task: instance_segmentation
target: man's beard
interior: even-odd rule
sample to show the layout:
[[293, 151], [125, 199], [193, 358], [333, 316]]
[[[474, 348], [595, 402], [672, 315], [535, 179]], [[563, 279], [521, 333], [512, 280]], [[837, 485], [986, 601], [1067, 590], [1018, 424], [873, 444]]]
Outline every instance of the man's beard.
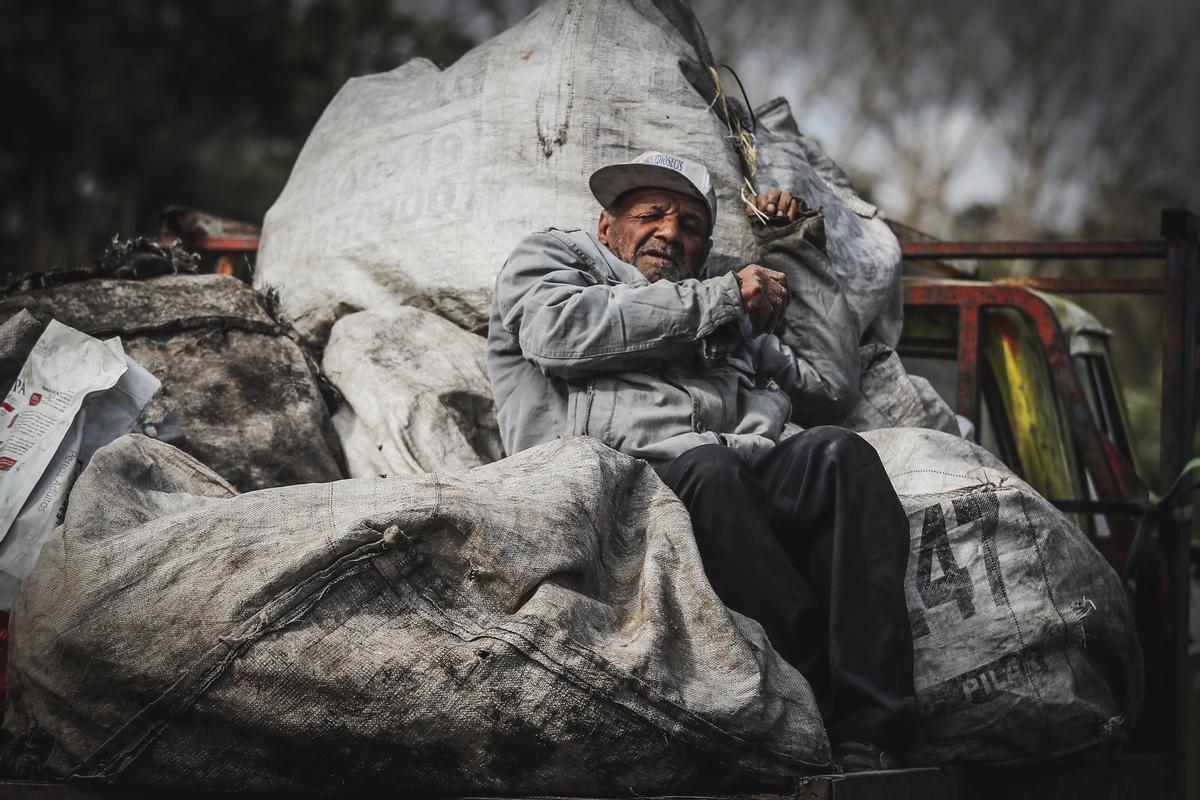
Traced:
[[[682, 264], [683, 249], [680, 245], [651, 238], [637, 248], [630, 262], [642, 272], [649, 281], [664, 280], [677, 282], [689, 276]], [[648, 258], [645, 268], [641, 262], [643, 258]]]

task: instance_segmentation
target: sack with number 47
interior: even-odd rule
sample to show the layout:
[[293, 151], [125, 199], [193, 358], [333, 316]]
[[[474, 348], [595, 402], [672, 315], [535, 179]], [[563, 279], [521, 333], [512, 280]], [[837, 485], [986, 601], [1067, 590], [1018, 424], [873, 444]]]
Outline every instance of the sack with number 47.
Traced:
[[1083, 533], [1066, 517], [983, 448], [955, 436], [929, 430], [897, 428], [863, 434], [878, 451], [909, 518], [911, 546], [905, 587], [914, 642], [914, 675], [920, 712], [919, 736], [909, 756], [912, 763], [991, 762], [1050, 757], [1114, 745], [1127, 738], [1142, 702], [1142, 662], [1131, 611], [1119, 577]]

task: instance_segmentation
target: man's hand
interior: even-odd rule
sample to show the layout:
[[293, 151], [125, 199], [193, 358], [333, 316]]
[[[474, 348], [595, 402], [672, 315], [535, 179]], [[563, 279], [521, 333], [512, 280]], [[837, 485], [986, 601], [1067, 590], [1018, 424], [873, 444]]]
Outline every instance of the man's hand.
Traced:
[[802, 200], [791, 193], [775, 188], [751, 198], [746, 207], [746, 215], [753, 219], [761, 219], [763, 214], [773, 222], [790, 222], [798, 218], [801, 210], [804, 206]]
[[756, 264], [751, 264], [736, 273], [740, 285], [742, 305], [750, 319], [753, 328], [756, 333], [777, 331], [782, 325], [785, 311], [790, 299], [784, 274]]

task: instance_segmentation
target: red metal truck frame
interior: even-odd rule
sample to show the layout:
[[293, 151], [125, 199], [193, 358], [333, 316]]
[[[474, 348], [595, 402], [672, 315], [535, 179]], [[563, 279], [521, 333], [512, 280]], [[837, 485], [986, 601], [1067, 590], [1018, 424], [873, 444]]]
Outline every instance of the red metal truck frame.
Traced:
[[[901, 245], [906, 260], [990, 259], [1078, 260], [1163, 259], [1163, 280], [1108, 278], [1036, 278], [977, 283], [966, 281], [907, 281], [905, 288], [906, 304], [956, 307], [959, 313], [957, 410], [978, 425], [980, 388], [978, 361], [980, 308], [1000, 306], [1017, 309], [1031, 321], [1040, 338], [1058, 388], [1069, 405], [1069, 422], [1073, 438], [1102, 498], [1125, 498], [1132, 512], [1147, 493], [1127, 459], [1120, 454], [1095, 423], [1071, 364], [1068, 342], [1049, 306], [1026, 288], [1073, 293], [1162, 293], [1164, 297], [1160, 475], [1162, 488], [1169, 487], [1192, 456], [1196, 429], [1198, 360], [1197, 323], [1200, 292], [1200, 218], [1186, 211], [1170, 210], [1162, 212], [1161, 241], [1056, 242], [911, 242]], [[1157, 641], [1146, 641], [1153, 632], [1141, 631], [1147, 653], [1146, 700], [1143, 749], [1167, 753], [1172, 758], [1172, 794], [1183, 798], [1186, 781], [1187, 714], [1189, 686], [1187, 663], [1191, 524], [1159, 515], [1157, 547], [1167, 569], [1161, 592], [1164, 624]]]

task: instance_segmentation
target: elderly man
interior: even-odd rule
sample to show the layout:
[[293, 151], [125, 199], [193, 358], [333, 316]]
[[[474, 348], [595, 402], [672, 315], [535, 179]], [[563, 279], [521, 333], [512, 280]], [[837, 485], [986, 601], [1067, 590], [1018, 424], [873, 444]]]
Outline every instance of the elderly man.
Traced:
[[760, 622], [777, 651], [805, 675], [819, 700], [838, 760], [846, 769], [889, 768], [906, 749], [914, 714], [911, 639], [902, 585], [908, 552], [908, 523], [875, 451], [854, 433], [820, 426], [780, 441], [788, 420], [815, 426], [844, 410], [857, 386], [856, 343], [826, 324], [808, 325], [808, 343], [831, 358], [801, 359], [772, 333], [781, 326], [789, 300], [785, 273], [798, 268], [799, 200], [777, 190], [756, 198], [763, 262], [704, 279], [717, 201], [706, 168], [676, 156], [647, 152], [630, 163], [606, 166], [592, 175], [589, 186], [603, 208], [596, 233], [548, 228], [521, 241], [498, 275], [489, 330], [488, 363], [503, 441], [510, 454], [563, 436], [590, 435], [625, 453], [648, 460], [689, 509], [699, 550], [713, 588], [728, 606]]

